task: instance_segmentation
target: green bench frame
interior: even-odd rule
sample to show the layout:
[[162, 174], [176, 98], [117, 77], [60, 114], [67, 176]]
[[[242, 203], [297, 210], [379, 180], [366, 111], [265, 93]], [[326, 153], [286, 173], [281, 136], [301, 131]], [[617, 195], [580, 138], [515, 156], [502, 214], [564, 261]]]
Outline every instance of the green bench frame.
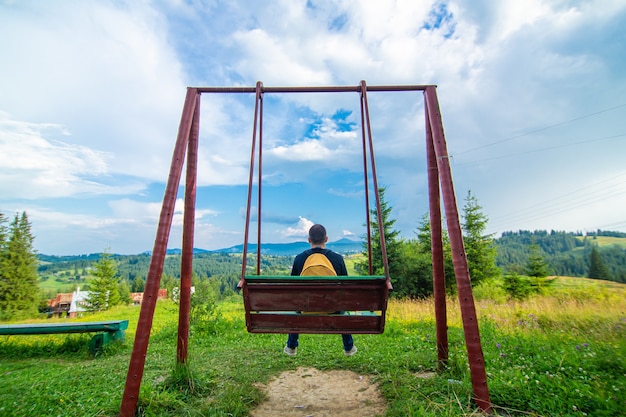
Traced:
[[243, 294], [246, 313], [246, 326], [249, 333], [298, 333], [321, 334], [379, 334], [384, 332], [389, 287], [387, 279], [382, 276], [263, 276], [250, 275], [245, 277], [243, 288]]
[[115, 321], [87, 322], [55, 323], [39, 323], [17, 324], [8, 324], [0, 325], [0, 335], [30, 335], [53, 334], [86, 333], [96, 333], [89, 342], [89, 349], [92, 354], [96, 354], [106, 345], [114, 340], [124, 340], [125, 331], [128, 327], [128, 320], [119, 320]]

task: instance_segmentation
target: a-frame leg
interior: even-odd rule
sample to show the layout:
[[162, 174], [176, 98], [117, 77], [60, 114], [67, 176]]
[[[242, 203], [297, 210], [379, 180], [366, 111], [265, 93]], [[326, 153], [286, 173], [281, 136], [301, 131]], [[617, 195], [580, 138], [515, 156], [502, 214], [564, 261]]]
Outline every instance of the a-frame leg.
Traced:
[[121, 417], [133, 417], [135, 414], [141, 382], [144, 370], [145, 360], [160, 283], [175, 206], [176, 199], [190, 134], [192, 123], [196, 109], [198, 92], [196, 88], [188, 88], [171, 165], [163, 202], [155, 241], [148, 273], [131, 357], [119, 415]]
[[199, 136], [200, 101], [201, 94], [197, 94], [195, 107], [187, 151], [185, 191], [185, 202], [183, 224], [181, 270], [179, 301], [179, 314], [177, 348], [177, 363], [181, 364], [187, 362], [190, 324], [191, 290], [193, 267], [193, 256], [195, 221], [196, 189]]
[[425, 106], [426, 118], [426, 140], [428, 180], [430, 225], [431, 233], [431, 246], [433, 281], [433, 292], [435, 308], [436, 330], [436, 336], [438, 356], [438, 368], [440, 369], [448, 362], [448, 345], [447, 322], [446, 295], [445, 269], [441, 209], [439, 174], [428, 113], [428, 107]]
[[437, 98], [435, 86], [427, 86], [424, 90], [426, 113], [432, 134], [432, 141], [442, 193], [446, 218], [452, 253], [453, 263], [461, 312], [473, 390], [476, 404], [484, 411], [491, 411], [491, 404], [489, 396], [484, 359], [477, 320], [467, 261], [459, 218], [446, 143], [441, 115]]

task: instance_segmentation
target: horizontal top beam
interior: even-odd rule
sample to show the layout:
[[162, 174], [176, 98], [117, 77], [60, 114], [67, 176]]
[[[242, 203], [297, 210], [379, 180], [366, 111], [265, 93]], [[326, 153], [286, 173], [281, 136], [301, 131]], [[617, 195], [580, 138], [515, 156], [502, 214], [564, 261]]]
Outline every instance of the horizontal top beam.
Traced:
[[[264, 93], [318, 93], [341, 92], [361, 92], [361, 84], [354, 86], [320, 86], [298, 87], [268, 87], [262, 86], [260, 90]], [[366, 85], [366, 91], [377, 92], [421, 91], [425, 90], [427, 87], [431, 87], [434, 85], [402, 85], [374, 86]], [[256, 87], [245, 87], [189, 87], [195, 89], [200, 93], [256, 93]]]

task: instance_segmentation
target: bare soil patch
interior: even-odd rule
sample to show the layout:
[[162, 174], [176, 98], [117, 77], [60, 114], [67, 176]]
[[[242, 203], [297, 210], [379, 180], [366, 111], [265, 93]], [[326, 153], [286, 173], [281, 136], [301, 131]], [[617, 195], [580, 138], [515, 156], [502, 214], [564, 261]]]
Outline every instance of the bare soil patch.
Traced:
[[337, 370], [323, 372], [313, 368], [302, 368], [284, 372], [268, 384], [258, 386], [267, 394], [267, 400], [250, 413], [251, 417], [354, 417], [372, 417], [384, 415], [386, 404], [380, 392], [377, 384], [372, 383], [369, 376], [359, 375], [351, 371]]

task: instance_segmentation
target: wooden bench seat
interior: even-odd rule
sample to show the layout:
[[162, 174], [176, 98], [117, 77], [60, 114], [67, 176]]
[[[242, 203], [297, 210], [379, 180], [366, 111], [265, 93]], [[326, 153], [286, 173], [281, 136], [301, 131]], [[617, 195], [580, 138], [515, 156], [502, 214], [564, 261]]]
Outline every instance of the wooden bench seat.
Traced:
[[246, 326], [250, 333], [302, 333], [335, 334], [349, 333], [358, 334], [378, 334], [384, 331], [388, 294], [389, 290], [387, 281], [384, 276], [331, 276], [327, 277], [313, 276], [246, 276], [243, 291], [246, 310]]
[[0, 327], [0, 335], [30, 335], [53, 334], [88, 333], [98, 333], [92, 337], [89, 345], [90, 352], [94, 354], [101, 350], [105, 345], [114, 340], [123, 340], [125, 331], [128, 327], [128, 320], [118, 320], [116, 321], [86, 322], [52, 323], [1, 324]]

